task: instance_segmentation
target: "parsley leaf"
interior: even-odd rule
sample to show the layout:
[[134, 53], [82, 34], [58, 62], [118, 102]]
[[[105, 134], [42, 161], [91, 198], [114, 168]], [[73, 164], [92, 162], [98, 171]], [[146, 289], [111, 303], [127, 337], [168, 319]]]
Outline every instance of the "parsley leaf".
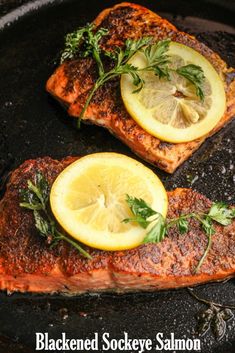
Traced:
[[53, 246], [57, 244], [60, 240], [64, 240], [73, 246], [85, 257], [92, 259], [91, 255], [87, 252], [76, 242], [71, 239], [63, 233], [56, 227], [56, 223], [51, 214], [48, 203], [50, 190], [49, 185], [44, 175], [40, 172], [36, 172], [34, 181], [28, 180], [27, 188], [21, 189], [19, 193], [20, 199], [20, 206], [29, 210], [33, 211], [35, 227], [38, 231], [40, 235], [47, 238], [48, 242]]
[[144, 51], [145, 56], [147, 61], [147, 65], [146, 70], [150, 69], [150, 70], [154, 71], [155, 75], [159, 77], [160, 78], [165, 77], [169, 80], [169, 70], [168, 65], [170, 62], [168, 54], [167, 56], [167, 52], [169, 49], [170, 41], [171, 40], [167, 39], [158, 42], [152, 45], [147, 46]]
[[202, 227], [202, 228], [205, 232], [206, 234], [210, 236], [214, 234], [215, 232], [215, 231], [212, 224], [212, 219], [207, 215], [203, 218], [205, 219], [201, 219]]
[[[97, 89], [109, 81], [120, 75], [127, 74], [131, 76], [133, 84], [136, 88], [133, 93], [139, 92], [143, 87], [145, 82], [141, 75], [142, 72], [152, 72], [160, 78], [170, 79], [169, 71], [175, 71], [195, 85], [196, 93], [202, 101], [204, 99], [203, 84], [205, 77], [201, 67], [192, 64], [186, 65], [175, 70], [169, 67], [170, 62], [168, 52], [170, 43], [170, 39], [154, 42], [154, 37], [145, 37], [137, 39], [127, 39], [123, 48], [118, 47], [112, 51], [107, 51], [100, 46], [100, 40], [109, 33], [107, 29], [103, 28], [96, 30], [94, 24], [88, 24], [88, 25], [67, 35], [65, 39], [65, 48], [61, 56], [61, 62], [74, 57], [78, 54], [83, 57], [91, 56], [96, 62], [99, 76], [89, 93], [81, 112], [78, 121], [78, 127], [93, 96]], [[146, 60], [146, 66], [141, 69], [127, 62], [137, 51], [142, 51]], [[109, 58], [111, 61], [107, 71], [104, 69], [103, 57]]]
[[139, 198], [132, 197], [128, 195], [126, 195], [126, 201], [132, 212], [135, 217], [131, 218], [127, 218], [122, 221], [125, 223], [132, 222], [136, 222], [142, 227], [146, 229], [147, 227], [150, 223], [147, 219], [152, 216], [156, 214], [156, 211], [152, 210], [143, 199]]
[[209, 212], [208, 215], [211, 219], [219, 223], [220, 224], [225, 226], [231, 224], [233, 218], [235, 218], [235, 209], [229, 209], [227, 205], [225, 203], [221, 202], [216, 202], [218, 203], [213, 203]]
[[165, 238], [167, 230], [166, 228], [165, 221], [164, 217], [159, 213], [157, 213], [157, 219], [155, 219], [154, 223], [155, 223], [148, 233], [146, 235], [143, 241], [143, 243], [158, 243], [162, 241]]
[[193, 64], [189, 64], [176, 69], [176, 72], [180, 75], [184, 77], [188, 80], [194, 85], [196, 89], [196, 93], [199, 98], [203, 101], [204, 99], [203, 85], [205, 78], [204, 73], [201, 67]]
[[34, 210], [35, 227], [36, 227], [40, 234], [46, 237], [48, 237], [52, 231], [49, 223], [44, 219], [39, 212], [40, 211]]
[[[125, 50], [122, 50], [124, 61], [126, 62], [139, 50], [143, 47], [145, 46], [149, 46], [152, 41], [152, 37], [145, 37], [135, 40], [131, 39], [127, 39], [125, 43]], [[123, 62], [123, 59], [122, 60]]]
[[156, 214], [157, 212], [152, 209], [143, 199], [139, 198], [140, 199], [127, 195], [126, 201], [134, 215], [144, 217], [142, 218], [147, 218]]
[[81, 43], [83, 39], [85, 31], [86, 31], [86, 27], [85, 27], [70, 33], [68, 33], [65, 38], [65, 47], [61, 55], [61, 63], [62, 63], [66, 60], [71, 59], [75, 57], [79, 50], [79, 46]]
[[178, 229], [181, 234], [187, 233], [189, 230], [189, 224], [187, 220], [183, 217], [179, 217], [179, 218], [176, 224], [177, 224]]
[[139, 199], [128, 195], [126, 200], [134, 216], [133, 218], [128, 218], [122, 221], [126, 223], [134, 221], [138, 223], [141, 227], [145, 229], [151, 226], [150, 230], [147, 230], [147, 233], [142, 243], [159, 243], [166, 237], [170, 228], [176, 226], [181, 234], [189, 233], [189, 223], [188, 219], [192, 218], [200, 222], [202, 230], [204, 231], [208, 239], [206, 248], [200, 260], [195, 269], [195, 273], [199, 270], [205, 259], [211, 247], [212, 241], [212, 236], [215, 232], [213, 221], [225, 226], [230, 224], [235, 217], [235, 208], [228, 208], [228, 206], [221, 202], [213, 203], [208, 213], [195, 213], [183, 214], [178, 217], [167, 220], [159, 213], [154, 210], [142, 199]]

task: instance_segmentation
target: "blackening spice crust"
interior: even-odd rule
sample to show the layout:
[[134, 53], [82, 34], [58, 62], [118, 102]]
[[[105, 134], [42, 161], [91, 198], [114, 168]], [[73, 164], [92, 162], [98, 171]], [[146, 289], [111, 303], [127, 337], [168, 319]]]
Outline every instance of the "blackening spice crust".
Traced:
[[[156, 166], [170, 173], [174, 172], [178, 166], [191, 156], [194, 151], [198, 149], [205, 139], [219, 130], [232, 119], [235, 113], [235, 80], [232, 76], [233, 69], [229, 69], [224, 61], [215, 53], [205, 45], [189, 34], [178, 31], [175, 26], [151, 11], [141, 6], [129, 3], [122, 3], [100, 13], [94, 22], [97, 28], [106, 28], [110, 33], [101, 40], [102, 49], [112, 50], [117, 46], [123, 46], [127, 38], [136, 39], [151, 36], [157, 41], [169, 38], [174, 41], [184, 44], [196, 50], [209, 60], [224, 81], [227, 101], [227, 109], [217, 126], [206, 136], [190, 142], [175, 144], [167, 144], [143, 130], [131, 117], [127, 112], [121, 99], [119, 83], [119, 77], [110, 82], [108, 82], [97, 90], [85, 113], [83, 121], [92, 123], [104, 127], [126, 144], [139, 156]], [[46, 86], [47, 91], [53, 95], [63, 106], [67, 107], [68, 114], [78, 118], [81, 112], [90, 91], [98, 77], [95, 62], [90, 58], [67, 61], [60, 66], [49, 79]], [[230, 79], [226, 80], [229, 75]]]
[[[51, 185], [61, 170], [76, 159], [71, 157], [58, 161], [46, 157], [27, 161], [12, 173], [6, 192], [0, 204], [0, 286], [2, 290], [14, 291], [47, 292], [51, 293], [56, 292], [75, 294], [90, 291], [94, 292], [107, 291], [123, 292], [148, 291], [186, 286], [233, 277], [235, 273], [235, 222], [226, 227], [215, 224], [215, 232], [213, 236], [212, 247], [199, 272], [195, 275], [194, 270], [207, 245], [207, 239], [199, 223], [194, 220], [190, 220], [190, 232], [184, 237], [175, 229], [170, 229], [168, 236], [164, 241], [158, 244], [145, 244], [137, 248], [125, 251], [109, 252], [84, 247], [91, 255], [93, 259], [89, 260], [78, 254], [77, 250], [62, 241], [55, 248], [51, 249], [43, 238], [39, 236], [35, 228], [32, 212], [19, 207], [19, 189], [27, 187], [27, 180], [33, 180], [36, 172], [41, 171]], [[169, 203], [168, 218], [178, 217], [182, 213], [199, 212], [208, 211], [211, 206], [211, 201], [204, 196], [190, 189], [177, 189], [168, 193]]]

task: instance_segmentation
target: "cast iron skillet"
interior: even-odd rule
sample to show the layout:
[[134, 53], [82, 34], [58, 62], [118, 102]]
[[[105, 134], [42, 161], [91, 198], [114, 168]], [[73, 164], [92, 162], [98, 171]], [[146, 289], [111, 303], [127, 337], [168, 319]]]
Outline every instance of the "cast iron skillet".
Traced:
[[[116, 1], [41, 0], [29, 3], [2, 17], [0, 25], [0, 73], [1, 77], [0, 94], [1, 115], [0, 120], [0, 174], [3, 194], [3, 185], [8, 173], [26, 159], [49, 155], [54, 158], [61, 158], [68, 155], [80, 155], [100, 151], [114, 151], [133, 156], [129, 149], [103, 129], [93, 126], [83, 126], [80, 131], [75, 130], [72, 119], [66, 113], [44, 90], [45, 82], [55, 67], [59, 52], [63, 45], [63, 38], [66, 33], [91, 20], [105, 7], [113, 5]], [[121, 337], [126, 330], [132, 338], [153, 338], [157, 332], [163, 332], [167, 338], [174, 331], [176, 338], [192, 338], [196, 322], [195, 314], [205, 307], [190, 297], [186, 290], [179, 290], [142, 294], [89, 296], [85, 295], [74, 298], [66, 298], [58, 296], [19, 294], [8, 296], [4, 293], [0, 293], [0, 353], [23, 352], [34, 352], [35, 342], [35, 332], [49, 332], [50, 337], [57, 338], [65, 331], [69, 337], [78, 338], [93, 337], [93, 332], [109, 332], [113, 338]], [[163, 180], [168, 190], [179, 186], [192, 187], [214, 200], [219, 199], [235, 204], [234, 193], [235, 173], [234, 166], [234, 123], [231, 124], [205, 143], [197, 153], [171, 176], [154, 169]], [[168, 18], [181, 29], [193, 34], [216, 51], [231, 65], [235, 66], [235, 30], [232, 26], [234, 21], [235, 11], [234, 1], [226, 4], [222, 1], [188, 1], [176, 0], [142, 1], [138, 2]], [[201, 338], [202, 352], [227, 353], [234, 351], [235, 344], [234, 321], [229, 321], [227, 333], [221, 342], [216, 341], [210, 332]], [[199, 295], [221, 302], [234, 303], [234, 280], [225, 283], [205, 285], [194, 289]], [[1, 8], [5, 14], [15, 1], [11, 1], [7, 6]]]

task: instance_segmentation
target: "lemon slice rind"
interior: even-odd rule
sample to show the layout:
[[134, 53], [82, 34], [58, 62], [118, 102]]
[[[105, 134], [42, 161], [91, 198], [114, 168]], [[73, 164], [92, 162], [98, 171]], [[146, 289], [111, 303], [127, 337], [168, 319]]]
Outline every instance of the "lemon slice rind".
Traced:
[[[188, 63], [192, 63], [201, 67], [207, 80], [209, 81], [212, 91], [210, 95], [212, 99], [212, 103], [210, 107], [207, 111], [206, 117], [198, 121], [197, 116], [194, 112], [192, 119], [196, 120], [190, 126], [180, 129], [157, 120], [153, 115], [153, 109], [147, 109], [138, 98], [139, 93], [132, 93], [135, 88], [129, 75], [121, 75], [121, 95], [126, 108], [129, 113], [138, 124], [146, 131], [152, 135], [164, 141], [175, 143], [188, 142], [196, 139], [208, 134], [217, 124], [223, 115], [226, 108], [226, 97], [223, 82], [214, 68], [206, 58], [196, 51], [182, 44], [171, 42], [169, 49], [169, 56], [174, 55], [181, 56]], [[138, 52], [130, 59], [129, 63], [140, 68], [144, 67], [145, 61], [143, 53]], [[141, 94], [143, 94], [144, 87]]]
[[165, 217], [167, 210], [167, 195], [164, 187], [158, 177], [149, 169], [142, 164], [131, 158], [117, 153], [97, 153], [83, 157], [70, 165], [61, 172], [55, 181], [52, 187], [50, 197], [50, 202], [52, 211], [57, 220], [66, 232], [79, 241], [89, 246], [104, 250], [119, 250], [130, 249], [140, 245], [146, 234], [146, 230], [133, 222], [126, 224], [122, 222], [123, 219], [133, 216], [126, 202], [126, 194], [136, 197], [143, 197], [150, 205], [155, 210], [160, 213]]

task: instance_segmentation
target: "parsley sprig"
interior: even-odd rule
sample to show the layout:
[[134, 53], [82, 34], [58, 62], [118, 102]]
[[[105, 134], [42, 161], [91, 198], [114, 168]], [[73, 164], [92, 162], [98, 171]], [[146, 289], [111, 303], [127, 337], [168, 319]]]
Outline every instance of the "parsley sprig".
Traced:
[[[100, 28], [96, 32], [93, 23], [88, 25], [68, 34], [65, 39], [65, 48], [61, 56], [61, 63], [68, 59], [71, 59], [77, 56], [84, 57], [92, 57], [96, 62], [98, 70], [98, 77], [89, 93], [78, 120], [78, 125], [80, 128], [80, 122], [96, 90], [110, 80], [121, 75], [126, 74], [131, 76], [133, 84], [136, 88], [133, 93], [139, 92], [143, 87], [145, 82], [141, 75], [142, 72], [153, 72], [156, 76], [170, 80], [170, 71], [175, 71], [178, 75], [182, 76], [191, 82], [196, 87], [196, 93], [202, 101], [204, 98], [203, 86], [205, 77], [201, 67], [193, 64], [186, 65], [175, 69], [169, 68], [170, 60], [168, 53], [170, 41], [169, 39], [155, 42], [153, 37], [145, 37], [135, 40], [131, 39], [127, 39], [123, 48], [118, 47], [113, 51], [107, 51], [100, 45], [100, 41], [104, 36], [108, 35], [108, 30], [104, 28]], [[146, 67], [140, 68], [128, 63], [129, 59], [138, 51], [142, 51], [146, 59]], [[106, 71], [104, 63], [104, 59], [110, 58], [111, 64]]]
[[75, 247], [84, 257], [91, 259], [91, 255], [87, 252], [76, 242], [71, 239], [66, 235], [59, 230], [55, 220], [52, 215], [49, 208], [49, 198], [50, 188], [48, 183], [44, 175], [40, 172], [36, 172], [34, 182], [28, 180], [26, 188], [20, 190], [20, 206], [29, 210], [33, 211], [35, 226], [41, 236], [47, 238], [47, 242], [53, 247], [58, 244], [59, 241], [63, 240]]
[[204, 99], [203, 85], [205, 78], [204, 73], [201, 67], [197, 65], [191, 64], [187, 64], [189, 65], [186, 65], [176, 69], [176, 72], [180, 75], [184, 77], [188, 80], [194, 85], [196, 89], [196, 93], [199, 98], [203, 101]]
[[211, 247], [212, 241], [212, 236], [215, 232], [213, 221], [221, 225], [226, 226], [232, 223], [232, 221], [235, 217], [235, 208], [230, 208], [225, 204], [221, 202], [213, 203], [208, 213], [195, 213], [183, 214], [176, 218], [170, 219], [165, 219], [160, 213], [153, 210], [143, 199], [134, 197], [127, 195], [126, 201], [133, 214], [133, 217], [124, 219], [123, 223], [136, 222], [144, 229], [148, 227], [150, 228], [147, 233], [142, 243], [159, 243], [167, 236], [169, 229], [176, 225], [180, 234], [186, 234], [189, 230], [189, 219], [195, 219], [200, 222], [202, 228], [208, 239], [207, 246], [200, 260], [195, 269], [195, 274], [200, 269]]

